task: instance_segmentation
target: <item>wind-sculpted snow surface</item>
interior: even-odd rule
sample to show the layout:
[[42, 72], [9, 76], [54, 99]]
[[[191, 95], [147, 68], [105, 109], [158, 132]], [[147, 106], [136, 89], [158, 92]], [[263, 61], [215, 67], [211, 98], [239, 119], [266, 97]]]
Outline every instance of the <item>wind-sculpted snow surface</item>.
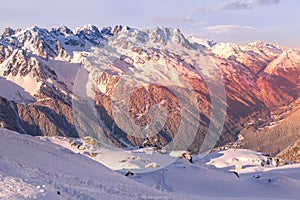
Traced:
[[23, 135], [4, 129], [0, 129], [0, 198], [4, 200], [13, 199], [65, 199], [80, 199], [84, 200], [91, 199], [101, 199], [105, 200], [114, 199], [124, 200], [149, 199], [161, 200], [184, 199], [179, 197], [175, 197], [170, 194], [154, 190], [127, 178], [106, 168], [100, 164], [84, 156], [78, 154], [49, 142], [38, 139], [31, 136]]
[[[129, 175], [131, 179], [155, 189], [183, 196], [188, 199], [249, 199], [298, 199], [299, 193], [298, 188], [300, 185], [300, 175], [299, 164], [291, 164], [290, 162], [272, 157], [263, 153], [253, 151], [245, 149], [224, 149], [205, 155], [194, 155], [191, 163], [187, 159], [181, 158], [176, 159], [176, 161], [163, 169], [155, 170], [146, 167], [150, 165], [153, 166], [152, 159], [156, 159], [157, 155], [162, 153], [154, 148], [146, 148], [118, 151], [101, 147], [90, 148], [91, 146], [83, 150], [71, 146], [69, 142], [74, 140], [72, 139], [52, 137], [46, 139], [72, 150], [72, 151], [86, 155], [96, 161], [106, 164], [106, 166], [123, 174], [120, 170], [122, 167], [128, 170], [137, 167], [145, 167], [148, 173], [140, 173]], [[173, 156], [178, 157], [183, 153], [174, 151], [169, 154], [163, 154], [163, 160]], [[92, 156], [88, 152], [94, 152], [96, 156]]]
[[[214, 200], [218, 199], [253, 200], [267, 200], [298, 199], [300, 183], [300, 164], [277, 163], [276, 159], [272, 158], [267, 155], [258, 152], [242, 149], [230, 149], [218, 151], [204, 156], [194, 155], [192, 164], [186, 159], [177, 159], [174, 163], [163, 169], [154, 171], [150, 168], [155, 167], [155, 163], [151, 163], [151, 167], [147, 168], [148, 173], [128, 173], [127, 177], [119, 169], [123, 166], [150, 166], [148, 160], [160, 153], [153, 148], [146, 148], [122, 151], [117, 151], [101, 146], [91, 138], [82, 139], [59, 137], [59, 136], [35, 138], [31, 136], [22, 135], [5, 129], [0, 129], [0, 199], [101, 199], [106, 200], [117, 199], [164, 200], [168, 199], [181, 200]], [[109, 168], [104, 167], [100, 162], [106, 159], [111, 163], [105, 162]], [[181, 153], [173, 151], [171, 155], [163, 154], [165, 156], [175, 156]]]

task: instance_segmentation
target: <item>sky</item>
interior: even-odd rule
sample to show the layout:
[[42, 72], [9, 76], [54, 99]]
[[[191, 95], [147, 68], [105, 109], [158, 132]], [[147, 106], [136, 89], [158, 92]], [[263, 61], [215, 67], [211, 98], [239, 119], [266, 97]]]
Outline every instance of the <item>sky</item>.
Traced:
[[31, 25], [35, 25], [47, 28], [55, 27], [63, 25], [73, 28], [87, 24], [94, 24], [100, 28], [106, 26], [124, 25], [136, 28], [147, 28], [159, 26], [179, 28], [185, 35], [193, 35], [200, 38], [207, 39], [212, 39], [216, 41], [233, 42], [243, 44], [254, 41], [259, 40], [291, 47], [300, 48], [300, 0], [103, 0], [53, 0], [49, 1], [33, 0], [10, 0], [1, 2], [0, 11], [0, 30], [6, 27], [19, 28], [25, 28]]

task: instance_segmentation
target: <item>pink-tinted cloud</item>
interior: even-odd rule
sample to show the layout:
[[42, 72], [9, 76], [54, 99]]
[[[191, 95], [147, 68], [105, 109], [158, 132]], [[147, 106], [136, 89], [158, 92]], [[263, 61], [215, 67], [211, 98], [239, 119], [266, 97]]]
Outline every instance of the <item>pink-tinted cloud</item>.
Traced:
[[228, 2], [227, 2], [219, 7], [218, 10], [221, 9], [236, 9], [240, 10], [245, 9], [252, 9], [256, 6], [263, 6], [276, 4], [280, 3], [280, 0], [232, 0]]
[[204, 27], [203, 30], [209, 32], [217, 34], [229, 33], [235, 31], [245, 31], [254, 30], [254, 28], [250, 26], [233, 25], [216, 25], [212, 26]]

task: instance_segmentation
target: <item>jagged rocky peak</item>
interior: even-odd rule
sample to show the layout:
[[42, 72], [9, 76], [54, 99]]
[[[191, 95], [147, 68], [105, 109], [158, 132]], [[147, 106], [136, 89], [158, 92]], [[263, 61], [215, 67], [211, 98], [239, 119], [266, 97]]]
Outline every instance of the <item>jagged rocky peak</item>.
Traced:
[[283, 52], [283, 48], [281, 46], [273, 44], [262, 42], [264, 41], [256, 41], [249, 43], [246, 45], [246, 49], [248, 47], [252, 48], [256, 48], [264, 51], [268, 51], [268, 53], [279, 54], [281, 54]]
[[253, 42], [248, 43], [249, 46], [256, 47], [274, 47], [276, 46], [268, 43], [266, 43], [262, 41], [258, 40]]
[[218, 43], [213, 40], [209, 39], [208, 39], [204, 41], [206, 42], [205, 43], [209, 46], [211, 47], [217, 44]]
[[131, 32], [135, 30], [136, 29], [131, 28], [127, 26], [120, 25], [116, 25], [112, 30], [112, 34], [115, 36], [122, 32]]
[[155, 43], [159, 42], [160, 43], [166, 44], [170, 41], [180, 44], [188, 45], [189, 43], [188, 41], [178, 28], [173, 28], [161, 27], [157, 27], [153, 29], [148, 30], [150, 31], [149, 33], [151, 41]]
[[201, 39], [195, 36], [191, 35], [192, 36], [188, 36], [187, 39], [194, 47], [202, 51], [207, 51], [209, 50], [218, 43], [211, 39]]
[[4, 76], [7, 76], [11, 74], [14, 76], [16, 76], [20, 71], [20, 74], [24, 76], [26, 73], [27, 75], [27, 56], [25, 51], [24, 50], [16, 49], [13, 53], [13, 54], [10, 59], [10, 62], [7, 62], [6, 65], [6, 69], [3, 73]]
[[[23, 48], [27, 49], [32, 53], [47, 59], [50, 57], [57, 56], [56, 47], [57, 41], [68, 46], [76, 46], [85, 47], [89, 43], [93, 45], [98, 45], [108, 40], [115, 40], [115, 44], [119, 43], [122, 44], [128, 42], [129, 37], [131, 42], [144, 44], [150, 42], [165, 45], [169, 42], [179, 44], [185, 47], [191, 47], [191, 43], [184, 36], [179, 29], [173, 28], [159, 27], [151, 29], [147, 29], [141, 30], [122, 25], [118, 25], [114, 27], [105, 27], [100, 30], [94, 25], [88, 24], [81, 27], [78, 27], [72, 30], [64, 25], [47, 30], [47, 29], [34, 26], [18, 31], [8, 28], [4, 30], [1, 38], [6, 42], [18, 48]], [[125, 41], [124, 38], [128, 38]]]
[[33, 72], [33, 76], [40, 80], [46, 79], [48, 76], [44, 75], [49, 72], [45, 72], [49, 69], [48, 68], [43, 66], [42, 68], [40, 61], [35, 57], [29, 56], [27, 52], [25, 50], [21, 49], [15, 49], [11, 56], [9, 61], [6, 64], [3, 72], [3, 76], [8, 76], [10, 75], [15, 76], [19, 75], [24, 77], [25, 76], [31, 72]]
[[109, 26], [107, 27], [103, 27], [101, 30], [101, 34], [109, 36], [113, 36], [112, 29], [113, 28]]
[[88, 24], [81, 27], [78, 27], [73, 30], [73, 33], [80, 38], [84, 40], [86, 40], [95, 45], [99, 44], [100, 41], [103, 40], [103, 37], [101, 33], [97, 27], [94, 25]]
[[8, 58], [12, 53], [13, 49], [11, 46], [7, 46], [2, 44], [0, 44], [0, 64], [4, 62], [4, 60]]
[[63, 25], [56, 28], [52, 28], [51, 30], [51, 33], [53, 33], [57, 35], [57, 36], [60, 35], [66, 36], [69, 35], [73, 35], [73, 34], [72, 30], [67, 27], [68, 26]]
[[54, 44], [53, 38], [52, 36], [47, 29], [36, 27], [38, 26], [32, 26], [28, 28], [20, 31], [10, 36], [5, 38], [4, 41], [17, 48], [20, 48], [25, 49], [32, 53], [37, 55], [45, 59], [48, 59], [48, 56], [54, 54], [51, 50], [49, 45]]
[[144, 44], [148, 43], [153, 44], [166, 45], [169, 43], [175, 43], [187, 48], [191, 48], [192, 44], [187, 40], [180, 30], [176, 28], [158, 27], [150, 29], [138, 29], [129, 27], [127, 26], [119, 25], [112, 28], [108, 27], [110, 28], [103, 29], [103, 33], [104, 31], [107, 35], [111, 35], [115, 36], [111, 39], [116, 40], [115, 43], [140, 43]]
[[109, 26], [107, 27], [102, 28], [101, 31], [99, 30], [97, 26], [90, 24], [88, 24], [81, 27], [78, 27], [73, 30], [74, 34], [79, 36], [84, 35], [92, 36], [96, 38], [96, 37], [100, 38], [104, 38], [104, 36], [116, 36], [122, 32], [124, 33], [128, 33], [130, 31], [136, 30], [127, 26], [119, 25], [117, 25], [114, 27], [113, 28]]
[[113, 28], [110, 27], [106, 29], [106, 33], [108, 31], [110, 31], [111, 34], [108, 35], [112, 35], [114, 40], [121, 41], [125, 42], [126, 43], [130, 41], [132, 42], [145, 43], [149, 41], [149, 37], [147, 33], [144, 32], [146, 31], [138, 30], [139, 29], [129, 27], [129, 26], [118, 25]]
[[199, 40], [196, 39], [196, 41], [193, 37], [192, 39], [194, 42], [195, 40], [195, 42], [200, 44], [208, 48], [210, 48], [216, 45], [218, 43], [214, 41], [215, 40], [207, 39], [201, 40], [197, 39]]
[[29, 38], [38, 38], [36, 37], [42, 38], [49, 37], [50, 35], [48, 30], [44, 28], [40, 28], [40, 27], [33, 25], [35, 26], [30, 26], [29, 28], [22, 30], [16, 34], [14, 36], [18, 38], [21, 41], [23, 41]]
[[51, 35], [49, 33], [47, 29], [40, 28], [36, 26], [31, 26], [31, 27], [24, 29], [19, 29], [15, 30], [11, 28], [5, 28], [2, 33], [2, 39], [6, 42], [16, 46], [17, 47], [22, 47], [25, 42], [29, 42], [34, 43], [34, 42], [39, 40], [39, 41], [46, 38], [50, 38]]
[[95, 33], [99, 34], [100, 32], [98, 28], [94, 25], [90, 24], [87, 24], [81, 27], [78, 27], [73, 30], [74, 34], [77, 34], [75, 35], [82, 33], [89, 34], [89, 35], [93, 33]]
[[10, 27], [6, 27], [8, 28], [4, 28], [1, 34], [2, 37], [8, 37], [14, 35], [16, 31]]
[[88, 25], [83, 25], [85, 26], [75, 28], [73, 31], [75, 35], [79, 35], [79, 36], [84, 34], [87, 35], [92, 36], [96, 36], [100, 37], [102, 36], [100, 31], [99, 30], [96, 26], [91, 24], [86, 24]]

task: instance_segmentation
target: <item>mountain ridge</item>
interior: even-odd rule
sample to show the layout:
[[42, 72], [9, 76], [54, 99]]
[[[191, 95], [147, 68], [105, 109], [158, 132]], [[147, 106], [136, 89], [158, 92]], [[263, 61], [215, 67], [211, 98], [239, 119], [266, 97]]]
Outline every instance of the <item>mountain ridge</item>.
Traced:
[[[73, 127], [74, 121], [72, 99], [77, 98], [74, 89], [79, 70], [83, 69], [95, 74], [93, 78], [95, 83], [91, 85], [89, 97], [95, 104], [95, 108], [106, 127], [102, 131], [102, 137], [107, 137], [122, 146], [121, 138], [126, 143], [137, 145], [143, 140], [126, 135], [121, 127], [116, 127], [111, 106], [111, 98], [113, 94], [113, 89], [124, 74], [149, 81], [153, 83], [158, 79], [164, 80], [175, 85], [182, 79], [189, 83], [189, 87], [195, 92], [195, 96], [198, 100], [197, 106], [201, 114], [200, 126], [196, 136], [197, 140], [189, 147], [194, 150], [199, 148], [211, 119], [211, 92], [206, 81], [198, 72], [208, 68], [197, 60], [200, 55], [209, 55], [211, 60], [219, 71], [226, 90], [227, 108], [226, 119], [224, 129], [217, 145], [222, 145], [235, 140], [241, 130], [247, 126], [247, 120], [254, 120], [258, 128], [273, 121], [270, 110], [279, 107], [288, 106], [299, 98], [300, 54], [298, 50], [279, 46], [258, 41], [243, 45], [238, 45], [231, 43], [223, 43], [186, 37], [179, 29], [160, 27], [141, 30], [120, 25], [113, 28], [105, 27], [100, 30], [95, 25], [86, 25], [72, 30], [65, 26], [50, 29], [46, 29], [33, 26], [23, 30], [14, 30], [7, 27], [0, 36], [0, 75], [8, 85], [15, 84], [23, 88], [14, 94], [1, 91], [0, 95], [12, 103], [5, 103], [1, 104], [8, 110], [13, 103], [16, 107], [17, 114], [7, 119], [5, 113], [1, 113], [0, 120], [4, 127], [24, 133], [24, 126], [32, 135], [80, 135], [77, 128]], [[179, 109], [176, 103], [176, 97], [165, 88], [154, 85], [148, 88], [141, 88], [135, 91], [137, 98], [130, 103], [131, 117], [139, 125], [147, 125], [151, 120], [147, 114], [150, 106], [164, 103], [163, 96], [173, 102], [164, 106], [168, 115], [164, 129], [158, 134], [159, 141], [157, 145], [164, 145], [171, 141], [178, 127], [179, 120], [175, 111]], [[107, 68], [102, 68], [99, 77], [99, 68], [85, 66], [87, 58], [95, 52], [95, 47], [106, 57], [114, 60], [101, 60], [102, 64], [109, 64]], [[79, 125], [82, 132], [89, 130], [83, 120]], [[144, 66], [148, 65], [154, 66], [155, 73]], [[45, 116], [41, 122], [36, 118], [41, 114]], [[23, 102], [19, 96], [25, 96], [29, 101]], [[61, 114], [57, 116], [50, 114], [54, 111]], [[53, 107], [52, 101], [56, 102], [57, 108]], [[170, 76], [171, 72], [175, 72], [176, 76]], [[260, 116], [265, 121], [257, 120]], [[217, 84], [217, 80], [209, 80]], [[40, 102], [45, 103], [41, 107]], [[65, 127], [72, 125], [70, 129]], [[19, 124], [14, 123], [19, 120]]]

